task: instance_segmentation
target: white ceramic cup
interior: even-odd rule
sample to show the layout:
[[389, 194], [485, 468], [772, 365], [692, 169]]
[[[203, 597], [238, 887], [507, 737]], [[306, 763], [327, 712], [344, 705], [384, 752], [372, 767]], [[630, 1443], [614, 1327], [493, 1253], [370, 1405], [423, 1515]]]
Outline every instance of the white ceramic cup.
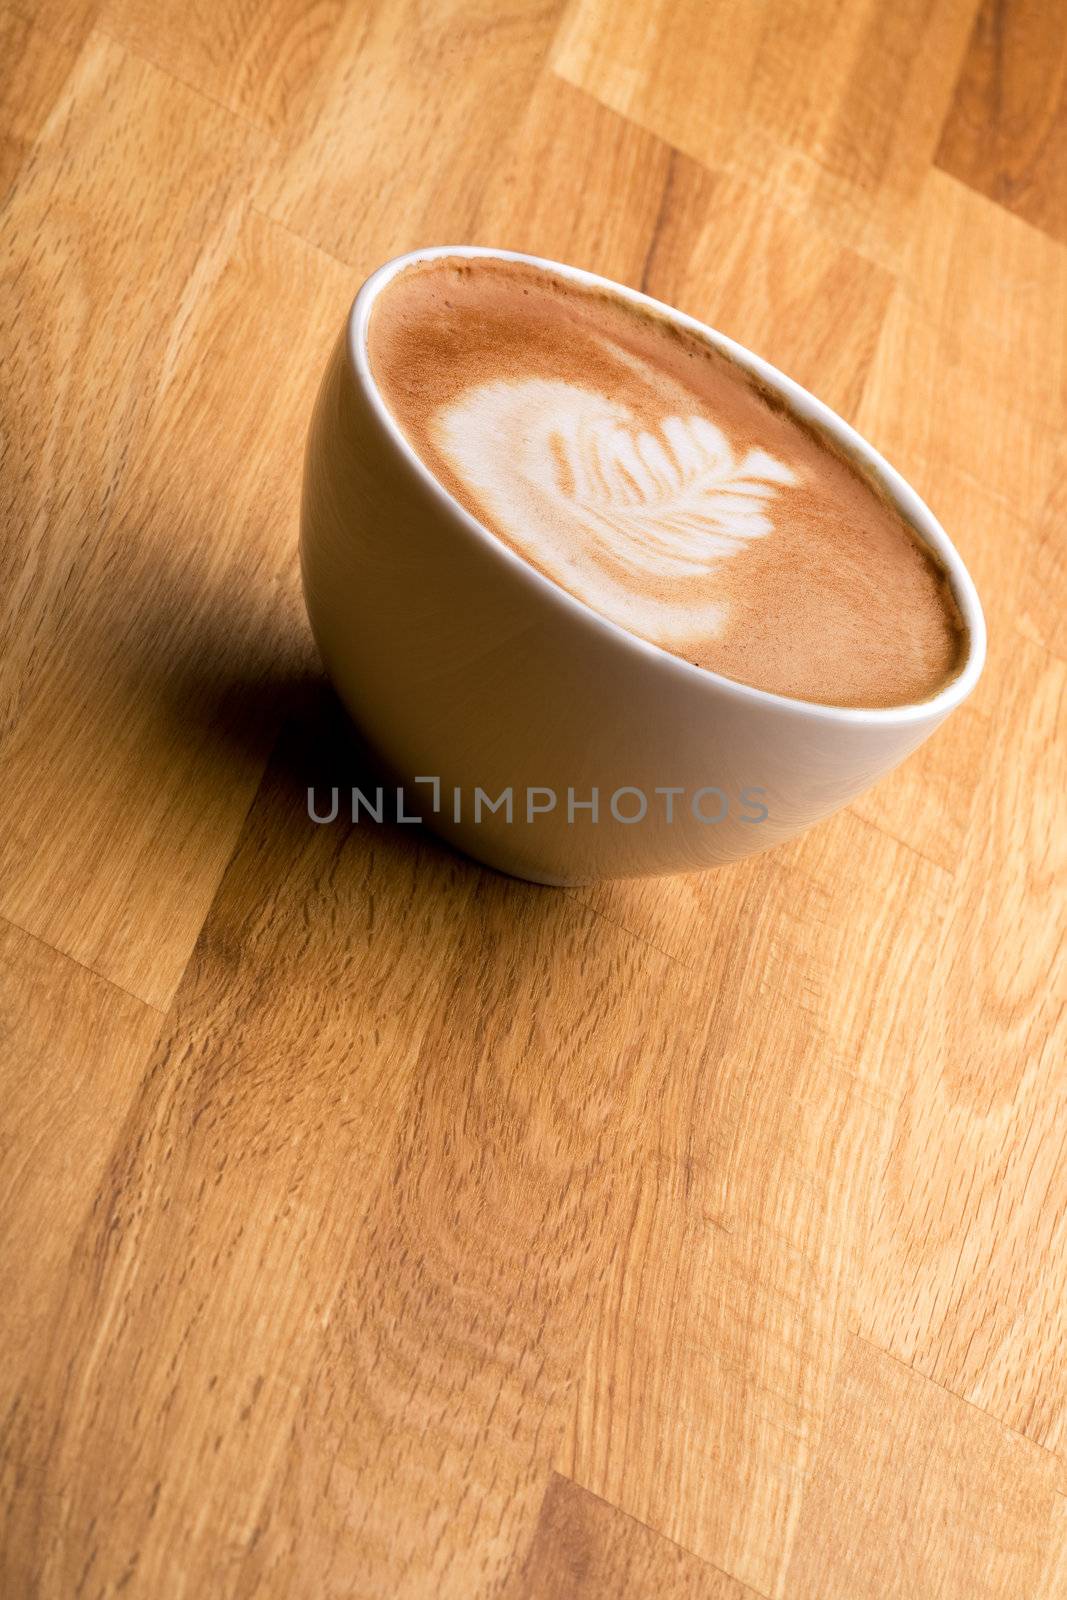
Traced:
[[[329, 360], [309, 428], [302, 501], [301, 560], [307, 608], [323, 662], [345, 706], [404, 793], [404, 807], [461, 850], [504, 872], [550, 884], [704, 869], [768, 849], [839, 809], [914, 750], [972, 690], [985, 660], [985, 624], [973, 583], [943, 529], [914, 491], [854, 430], [802, 387], [733, 341], [640, 293], [578, 269], [503, 250], [442, 246], [401, 256], [375, 271], [359, 291]], [[969, 635], [963, 669], [932, 698], [897, 708], [868, 710], [820, 706], [752, 688], [686, 662], [604, 618], [531, 567], [462, 507], [409, 445], [378, 391], [367, 358], [367, 327], [374, 299], [394, 275], [414, 263], [441, 255], [516, 260], [666, 314], [729, 355], [786, 398], [796, 415], [815, 422], [873, 475], [943, 565]]]

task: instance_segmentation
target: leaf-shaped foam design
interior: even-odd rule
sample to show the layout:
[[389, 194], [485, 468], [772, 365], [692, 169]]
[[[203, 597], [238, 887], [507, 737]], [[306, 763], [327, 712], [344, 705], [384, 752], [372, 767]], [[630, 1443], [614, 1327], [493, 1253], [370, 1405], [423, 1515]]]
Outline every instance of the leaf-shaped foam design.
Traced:
[[772, 504], [780, 488], [797, 482], [792, 469], [759, 448], [737, 457], [724, 433], [704, 416], [666, 416], [655, 430], [645, 427], [626, 406], [596, 391], [560, 380], [531, 377], [497, 380], [468, 389], [435, 416], [435, 435], [439, 448], [497, 526], [535, 564], [583, 600], [632, 631], [663, 644], [716, 633], [722, 625], [725, 607], [715, 596], [714, 571], [721, 562], [773, 530]]

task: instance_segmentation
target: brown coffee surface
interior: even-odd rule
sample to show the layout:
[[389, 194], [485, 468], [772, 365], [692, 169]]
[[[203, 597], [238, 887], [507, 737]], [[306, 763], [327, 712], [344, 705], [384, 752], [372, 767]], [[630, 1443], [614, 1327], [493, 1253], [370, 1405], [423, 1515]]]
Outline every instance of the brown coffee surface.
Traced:
[[709, 342], [654, 312], [524, 263], [446, 256], [408, 268], [382, 288], [369, 321], [370, 368], [384, 399], [414, 449], [460, 503], [527, 562], [601, 614], [682, 658], [760, 689], [830, 705], [884, 707], [928, 698], [957, 672], [964, 656], [965, 632], [943, 570], [873, 481], [832, 442]]

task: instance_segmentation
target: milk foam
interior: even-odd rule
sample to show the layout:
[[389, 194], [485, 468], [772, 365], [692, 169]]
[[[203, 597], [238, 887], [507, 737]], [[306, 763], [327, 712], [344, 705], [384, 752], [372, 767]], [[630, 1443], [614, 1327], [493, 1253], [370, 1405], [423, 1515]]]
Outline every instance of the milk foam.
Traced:
[[[664, 416], [655, 432], [644, 426], [623, 402], [561, 378], [501, 378], [468, 388], [437, 411], [429, 423], [438, 449], [526, 557], [580, 599], [625, 628], [672, 649], [720, 634], [727, 620], [728, 604], [714, 593], [713, 572], [753, 540], [773, 536], [775, 504], [781, 488], [798, 483], [796, 472], [761, 447], [735, 453], [723, 431], [704, 415]], [[629, 365], [636, 358], [620, 350]]]

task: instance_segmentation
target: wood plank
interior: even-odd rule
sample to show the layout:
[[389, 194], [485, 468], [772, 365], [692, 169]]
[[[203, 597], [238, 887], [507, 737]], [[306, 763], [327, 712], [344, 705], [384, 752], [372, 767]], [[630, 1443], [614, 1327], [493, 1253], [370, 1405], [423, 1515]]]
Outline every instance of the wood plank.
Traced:
[[545, 1495], [531, 1547], [502, 1590], [500, 1600], [617, 1600], [623, 1596], [656, 1596], [679, 1600], [758, 1600], [754, 1592], [558, 1474], [553, 1474]]
[[5, 1360], [0, 1366], [0, 1416], [7, 1427], [18, 1408], [17, 1374], [39, 1347], [76, 1236], [88, 1212], [126, 1110], [135, 1095], [162, 1020], [160, 1014], [7, 923], [0, 921], [0, 1037], [3, 1041], [3, 1125], [0, 1131], [0, 1340]]
[[333, 29], [343, 9], [341, 0], [271, 0], [251, 7], [239, 0], [188, 0], [180, 7], [158, 6], [150, 0], [101, 0], [97, 26], [125, 47], [265, 131], [282, 137], [299, 122], [311, 84], [330, 45]]
[[894, 775], [854, 803], [856, 811], [951, 871], [960, 858], [980, 775], [990, 760], [990, 717], [1000, 698], [1016, 627], [1032, 590], [1036, 533], [1057, 481], [1063, 436], [1063, 357], [1048, 327], [1067, 323], [1067, 251], [942, 173], [932, 173], [923, 191], [915, 238], [887, 315], [856, 423], [927, 499], [967, 563], [981, 595], [990, 630], [990, 664], [973, 698]]
[[367, 1203], [280, 1471], [260, 1518], [263, 1531], [256, 1550], [268, 1586], [288, 1593], [495, 1596], [534, 1531], [546, 1476], [566, 1425], [571, 1393], [599, 1293], [627, 1227], [646, 1144], [650, 1104], [687, 1094], [700, 1071], [701, 1015], [666, 959], [562, 898], [482, 876], [465, 915], [455, 916], [460, 944], [431, 1010], [423, 1050], [377, 1186]]
[[1041, 0], [982, 0], [937, 152], [938, 165], [1052, 236], [1067, 242], [1067, 187], [1063, 181], [1067, 157], [1067, 34], [1060, 9]]
[[[961, 347], [952, 324], [944, 332], [901, 293], [893, 296], [855, 424], [925, 498], [963, 556], [979, 590], [992, 634], [1012, 624], [1018, 612], [1032, 528], [1041, 517], [1053, 483], [1060, 441], [1059, 415], [1049, 411], [1036, 418], [1013, 406], [1010, 396], [998, 396], [998, 409], [984, 403], [986, 376], [972, 365], [950, 370], [951, 352]], [[979, 683], [977, 704], [985, 707], [989, 684]]]
[[650, 239], [655, 233], [671, 172], [672, 152], [664, 143], [545, 69], [540, 74], [524, 114], [497, 158], [489, 165], [486, 184], [478, 202], [471, 233], [471, 241], [547, 256], [638, 287], [643, 286]]
[[1067, 546], [1062, 535], [1067, 522], [1067, 441], [1059, 452], [1052, 474], [1052, 485], [1029, 544], [1029, 558], [1022, 584], [1018, 624], [1019, 630], [1062, 660], [1067, 660], [1067, 609], [1062, 602], [1067, 590]]
[[607, 0], [574, 0], [553, 53], [554, 69], [619, 112], [710, 168], [726, 168], [760, 182], [776, 201], [860, 252], [892, 266], [899, 260], [922, 179], [933, 157], [978, 0], [911, 0], [892, 6], [864, 0], [843, 7], [826, 0], [802, 7], [780, 0], [755, 8], [738, 0], [709, 7], [700, 0], [657, 0], [621, 11]]
[[[890, 311], [860, 421], [938, 509], [974, 572], [991, 624], [990, 664], [973, 702], [893, 779], [856, 803], [862, 814], [958, 871], [916, 1061], [870, 1246], [860, 1326], [876, 1341], [1041, 1443], [1063, 1439], [1064, 1386], [1047, 1378], [1063, 1365], [1061, 1305], [1067, 1254], [1062, 1235], [1064, 1200], [1056, 1175], [1066, 1128], [1055, 1063], [1062, 1050], [1063, 776], [1055, 761], [1062, 742], [1062, 667], [1019, 638], [1015, 620], [1041, 640], [1058, 638], [1040, 585], [1058, 594], [1056, 501], [1062, 448], [1061, 368], [1055, 340], [1041, 359], [1046, 324], [1067, 316], [1062, 249], [949, 178], [934, 173], [927, 186], [915, 250]], [[950, 405], [938, 393], [936, 374], [948, 374], [953, 385]], [[996, 407], [986, 403], [995, 361], [1000, 365]]]
[[852, 1339], [838, 1378], [832, 1415], [806, 1494], [785, 1591], [792, 1600], [975, 1600], [1034, 1595], [1054, 1537], [1061, 1464], [1048, 1454], [862, 1341]]
[[[84, 207], [80, 248], [92, 266], [97, 306], [89, 317], [72, 289], [59, 304], [50, 351], [29, 335], [51, 297], [48, 275], [70, 247], [71, 205], [55, 206], [22, 269], [13, 394], [22, 470], [5, 478], [22, 538], [8, 548], [9, 641], [12, 654], [2, 744], [6, 778], [0, 798], [0, 908], [11, 920], [157, 1005], [168, 1004], [251, 801], [287, 693], [309, 666], [304, 625], [296, 626], [295, 565], [299, 451], [318, 375], [310, 350], [324, 357], [353, 290], [348, 272], [261, 217], [235, 208], [230, 168], [249, 183], [245, 144], [228, 141], [229, 119], [196, 101], [199, 145], [177, 140], [174, 127], [194, 110], [192, 94], [102, 41], [88, 51], [78, 76], [69, 126], [58, 139], [53, 162], [36, 166], [12, 206], [13, 240], [61, 179]], [[108, 179], [108, 145], [152, 125], [158, 134], [156, 202], [127, 219]], [[130, 275], [139, 257], [153, 264], [151, 292], [130, 306]], [[64, 380], [73, 363], [83, 376], [75, 387]], [[134, 321], [137, 340], [119, 330]]]
[[[768, 1596], [781, 1593], [804, 1481], [816, 1448], [844, 1333], [848, 1291], [866, 1218], [866, 1195], [889, 1137], [889, 1109], [857, 1094], [846, 1072], [791, 1063], [787, 1078], [753, 1054], [747, 1062], [752, 1100], [770, 1101], [782, 1134], [755, 1129], [736, 1077], [717, 1096], [742, 1104], [733, 1149], [724, 1170], [703, 1130], [714, 1110], [710, 1093], [696, 1100], [687, 1151], [667, 1154], [649, 1178], [600, 1317], [582, 1381], [571, 1435], [556, 1467], [667, 1537]], [[731, 1076], [717, 1056], [708, 1065], [718, 1076]]]
[[874, 353], [894, 281], [889, 273], [771, 200], [748, 180], [720, 171], [710, 172], [685, 156], [675, 155], [644, 277], [648, 292], [697, 317], [753, 349], [849, 417], [855, 412]]
[[1062, 431], [1067, 397], [1067, 341], [1062, 330], [1067, 304], [1067, 248], [936, 169], [928, 174], [920, 196], [920, 211], [900, 281], [918, 314], [936, 327], [941, 337], [937, 363], [931, 363], [931, 380], [945, 382], [975, 375], [991, 388], [984, 407], [991, 416], [1022, 416]]
[[219, 1571], [234, 1570], [234, 1592], [480, 1596], [502, 1581], [532, 1531], [597, 1293], [631, 1207], [649, 1103], [683, 1093], [700, 1073], [702, 1003], [688, 1002], [674, 964], [562, 896], [494, 877], [402, 829], [313, 826], [306, 812], [306, 783], [350, 778], [339, 766], [339, 718], [329, 698], [320, 718], [310, 706], [272, 764], [76, 1250], [65, 1295], [24, 1378], [25, 1403], [12, 1450], [23, 1484], [8, 1536], [45, 1596], [116, 1585], [134, 1561], [137, 1594], [216, 1592]]
[[1011, 754], [982, 773], [923, 1021], [920, 1043], [877, 1207], [857, 1309], [860, 1330], [882, 1347], [1038, 1443], [1060, 1451], [1067, 1441], [1067, 1331], [1061, 1311], [1067, 1295], [1067, 1098], [1061, 1066], [1067, 1049], [1067, 932], [1062, 914], [1067, 868], [1067, 666], [1017, 635], [991, 724], [990, 749]]
[[54, 42], [44, 33], [6, 7], [0, 7], [0, 207], [4, 205], [20, 169], [31, 150], [74, 64], [75, 52]]
[[[1047, 502], [1063, 437], [1067, 342], [1049, 336], [1067, 317], [1067, 251], [950, 178], [933, 171], [924, 186], [915, 237], [887, 317], [858, 416], [858, 425], [930, 501], [968, 561], [993, 623], [1015, 621], [1027, 554], [1024, 526], [1037, 521]], [[999, 522], [980, 516], [976, 495], [1000, 509]], [[971, 496], [954, 517], [956, 491]]]
[[[256, 199], [273, 217], [365, 274], [390, 257], [421, 245], [469, 243], [486, 174], [527, 104], [555, 26], [560, 0], [523, 0], [502, 10], [493, 0], [446, 0], [427, 9], [416, 0], [374, 0], [373, 4], [344, 11], [308, 105], [306, 130], [279, 169], [265, 169]], [[482, 71], [467, 70], [475, 61], [490, 64]]]
[[713, 872], [655, 881], [614, 882], [576, 892], [603, 915], [680, 959], [720, 1005], [728, 994], [740, 1017], [758, 1020], [768, 1008], [783, 1007], [782, 1027], [794, 1010], [806, 1025], [817, 1028], [835, 1060], [848, 1063], [864, 1081], [895, 1096], [906, 1086], [905, 1067], [915, 1045], [915, 1018], [924, 1012], [951, 890], [948, 874], [879, 829], [845, 811], [795, 841], [761, 857]]
[[1034, 1595], [1034, 1600], [1056, 1600], [1067, 1591], [1067, 1494], [1059, 1494], [1056, 1499], [1052, 1520], [1052, 1535], [1042, 1576]]
[[356, 776], [338, 752], [339, 718], [326, 696], [306, 708], [302, 737], [281, 748], [238, 850], [87, 1217], [49, 1333], [23, 1368], [23, 1401], [7, 1454], [23, 1489], [9, 1507], [5, 1542], [31, 1580], [22, 1591], [57, 1598], [122, 1588], [136, 1595], [232, 1594], [254, 1544], [260, 1505], [290, 1431], [308, 1367], [322, 1337], [421, 1046], [441, 962], [447, 963], [470, 872], [447, 855], [311, 823], [306, 810], [306, 782]]
[[[719, 896], [721, 920], [704, 915], [710, 957], [701, 985], [711, 1020], [703, 1075], [685, 1103], [654, 1129], [655, 1150], [589, 1349], [570, 1436], [556, 1463], [560, 1471], [694, 1553], [769, 1596], [779, 1592], [850, 1309], [869, 1217], [868, 1205], [887, 1155], [912, 1013], [911, 943], [922, 920], [923, 880], [943, 875], [888, 838], [848, 818], [851, 848], [786, 871], [764, 862], [742, 895], [727, 872], [704, 877], [709, 908]], [[870, 915], [875, 883], [884, 896], [896, 870], [901, 898], [886, 925]], [[868, 834], [868, 857], [857, 856], [855, 840]], [[850, 899], [848, 914], [832, 903], [837, 895]]]
[[10, 0], [10, 10], [25, 21], [32, 24], [56, 44], [77, 50], [84, 43], [95, 21], [99, 8], [99, 0]]

